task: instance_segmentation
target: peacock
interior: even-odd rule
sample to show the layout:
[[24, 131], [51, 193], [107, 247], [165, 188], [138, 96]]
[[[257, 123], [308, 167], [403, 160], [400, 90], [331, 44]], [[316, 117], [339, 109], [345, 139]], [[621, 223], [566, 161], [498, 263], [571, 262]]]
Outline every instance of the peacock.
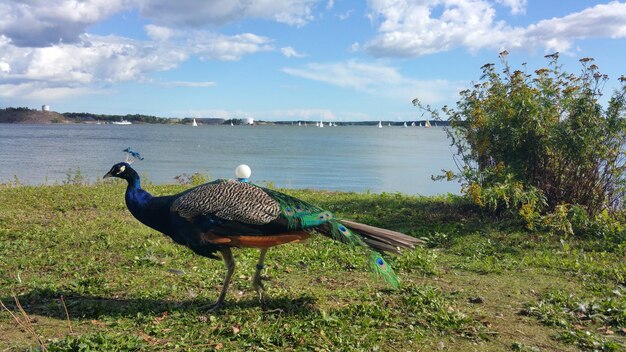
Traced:
[[[221, 291], [215, 304], [210, 307], [210, 311], [217, 310], [223, 305], [236, 264], [230, 248], [256, 248], [261, 251], [252, 283], [262, 307], [264, 303], [264, 288], [261, 278], [261, 274], [268, 249], [282, 244], [301, 242], [307, 239], [315, 232], [352, 246], [361, 246], [369, 249], [369, 260], [372, 270], [383, 278], [393, 287], [399, 287], [398, 278], [380, 253], [388, 252], [399, 254], [401, 249], [411, 249], [424, 242], [413, 237], [397, 232], [347, 220], [338, 219], [330, 212], [289, 195], [253, 184], [244, 179], [221, 179], [194, 187], [175, 195], [153, 196], [141, 187], [140, 177], [127, 161], [115, 164], [104, 177], [117, 177], [127, 181], [125, 200], [128, 209], [134, 217], [142, 223], [168, 236], [175, 242], [189, 248], [198, 255], [213, 259], [219, 259], [216, 253], [220, 253], [226, 267], [226, 273]], [[139, 154], [127, 148], [128, 153], [135, 158], [140, 158]]]

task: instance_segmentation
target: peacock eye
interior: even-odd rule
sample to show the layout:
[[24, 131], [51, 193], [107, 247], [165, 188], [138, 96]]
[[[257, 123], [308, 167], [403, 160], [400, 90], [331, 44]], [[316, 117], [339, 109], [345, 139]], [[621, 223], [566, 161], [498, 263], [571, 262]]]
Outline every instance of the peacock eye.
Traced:
[[117, 172], [117, 174], [119, 174], [125, 171], [125, 166], [123, 165], [121, 166], [120, 166]]

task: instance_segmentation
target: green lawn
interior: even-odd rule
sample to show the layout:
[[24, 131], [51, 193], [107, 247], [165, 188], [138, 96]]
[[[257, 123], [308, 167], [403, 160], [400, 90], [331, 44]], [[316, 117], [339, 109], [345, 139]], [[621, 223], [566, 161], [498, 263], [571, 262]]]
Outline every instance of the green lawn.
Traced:
[[[265, 269], [267, 302], [264, 312], [259, 306], [251, 282], [258, 250], [234, 250], [238, 266], [223, 310], [211, 314], [205, 309], [217, 298], [225, 270], [221, 261], [204, 259], [137, 222], [124, 207], [124, 185], [120, 182], [94, 185], [24, 186], [0, 186], [0, 299], [8, 309], [0, 309], [0, 351], [46, 348], [51, 351], [101, 351], [158, 350], [169, 351], [238, 350], [495, 351], [526, 351], [623, 350], [626, 343], [626, 244], [595, 240], [562, 239], [542, 233], [528, 232], [515, 224], [483, 215], [456, 197], [414, 197], [396, 194], [361, 194], [285, 190], [286, 192], [329, 209], [342, 217], [399, 231], [428, 240], [429, 246], [390, 259], [403, 284], [401, 290], [390, 290], [367, 271], [365, 252], [317, 236], [303, 244], [286, 245], [269, 250]], [[178, 185], [145, 187], [155, 195], [173, 193], [186, 188]], [[21, 303], [22, 313], [14, 297]]]

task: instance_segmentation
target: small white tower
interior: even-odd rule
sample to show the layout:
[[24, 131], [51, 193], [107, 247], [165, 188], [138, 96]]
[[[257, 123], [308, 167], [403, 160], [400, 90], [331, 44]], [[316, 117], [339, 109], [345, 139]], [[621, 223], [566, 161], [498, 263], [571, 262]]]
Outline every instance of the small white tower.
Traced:
[[41, 108], [43, 112], [49, 112], [50, 110], [50, 106], [45, 104], [41, 106], [43, 107]]
[[253, 125], [254, 123], [254, 119], [252, 118], [246, 118], [244, 123], [247, 125]]

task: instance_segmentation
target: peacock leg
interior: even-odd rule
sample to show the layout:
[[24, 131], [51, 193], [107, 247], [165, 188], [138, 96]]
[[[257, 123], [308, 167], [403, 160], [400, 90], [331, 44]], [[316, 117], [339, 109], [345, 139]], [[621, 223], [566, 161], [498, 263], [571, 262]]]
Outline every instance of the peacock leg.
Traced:
[[267, 248], [261, 248], [260, 251], [260, 255], [259, 260], [256, 266], [256, 271], [253, 280], [253, 286], [256, 291], [258, 295], [261, 306], [263, 307], [264, 303], [264, 288], [261, 276], [261, 272], [264, 267], [264, 262], [267, 251]]
[[227, 246], [227, 248], [220, 250], [223, 259], [227, 269], [227, 273], [226, 274], [221, 292], [216, 303], [209, 308], [209, 311], [215, 311], [219, 309], [223, 304], [229, 285], [232, 275], [235, 269], [235, 262], [231, 250]]

